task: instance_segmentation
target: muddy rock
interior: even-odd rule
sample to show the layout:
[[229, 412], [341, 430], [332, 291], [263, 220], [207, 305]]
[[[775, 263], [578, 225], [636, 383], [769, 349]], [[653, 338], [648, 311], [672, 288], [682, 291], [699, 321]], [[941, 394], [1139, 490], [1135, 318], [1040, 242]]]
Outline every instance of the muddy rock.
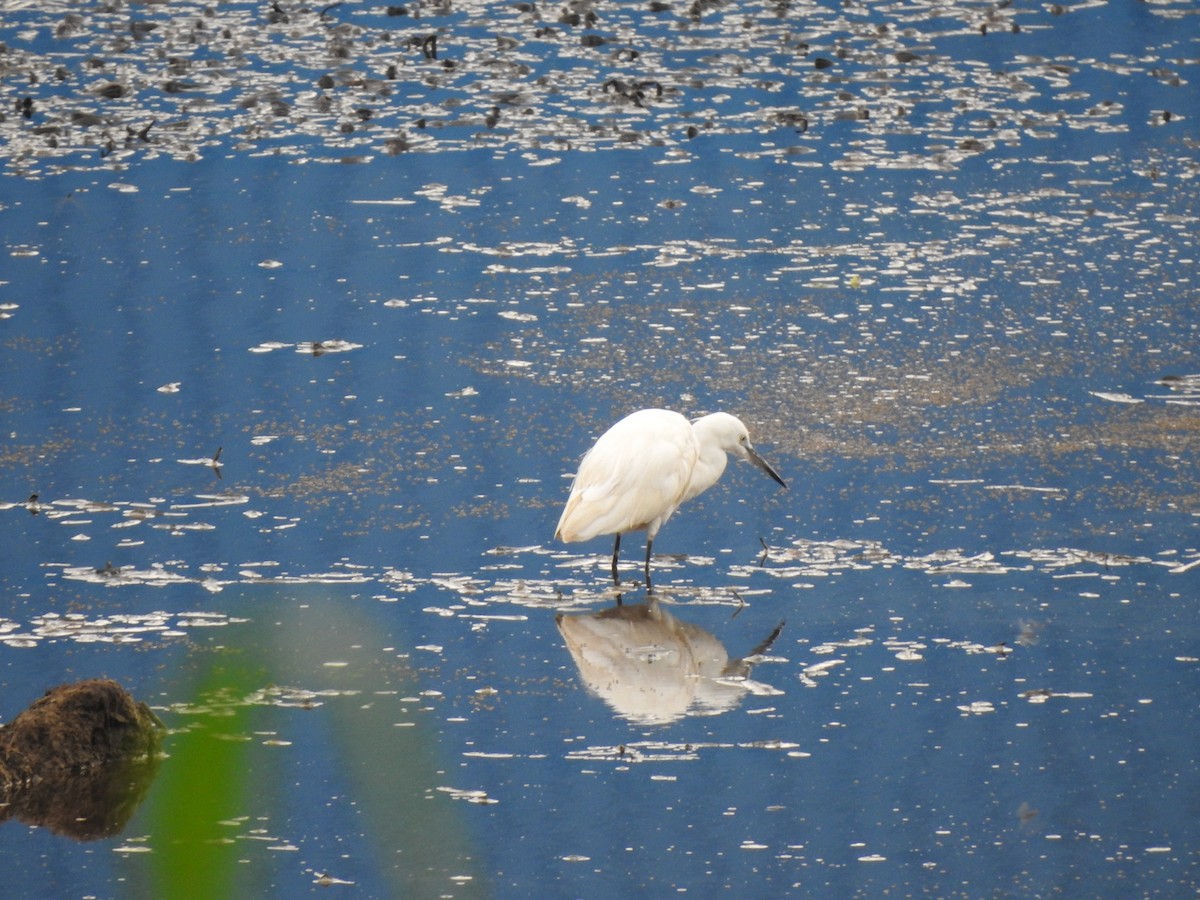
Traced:
[[84, 840], [117, 833], [141, 801], [156, 769], [164, 727], [147, 705], [136, 701], [117, 682], [97, 679], [55, 687], [4, 726], [0, 726], [0, 802], [0, 820], [15, 818]]

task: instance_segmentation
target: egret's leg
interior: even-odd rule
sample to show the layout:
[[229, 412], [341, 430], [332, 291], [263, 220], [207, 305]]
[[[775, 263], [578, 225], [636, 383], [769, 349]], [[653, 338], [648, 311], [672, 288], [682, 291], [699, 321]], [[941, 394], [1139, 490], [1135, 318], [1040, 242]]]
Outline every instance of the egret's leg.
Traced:
[[614, 584], [619, 585], [618, 568], [618, 563], [620, 543], [620, 534], [618, 533], [615, 540], [614, 547], [611, 570]]
[[645, 570], [647, 589], [648, 591], [652, 588], [650, 570], [650, 564], [652, 552], [652, 539], [648, 539], [647, 543], [645, 561]]

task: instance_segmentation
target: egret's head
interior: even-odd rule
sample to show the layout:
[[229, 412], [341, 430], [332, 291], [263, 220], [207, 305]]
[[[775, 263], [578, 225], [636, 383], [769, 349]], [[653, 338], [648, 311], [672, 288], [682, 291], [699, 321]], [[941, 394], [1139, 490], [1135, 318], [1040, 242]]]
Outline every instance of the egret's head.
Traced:
[[719, 412], [697, 419], [694, 425], [724, 451], [751, 462], [761, 469], [780, 485], [786, 488], [786, 484], [770, 465], [760, 456], [751, 443], [746, 426], [736, 417], [727, 413]]

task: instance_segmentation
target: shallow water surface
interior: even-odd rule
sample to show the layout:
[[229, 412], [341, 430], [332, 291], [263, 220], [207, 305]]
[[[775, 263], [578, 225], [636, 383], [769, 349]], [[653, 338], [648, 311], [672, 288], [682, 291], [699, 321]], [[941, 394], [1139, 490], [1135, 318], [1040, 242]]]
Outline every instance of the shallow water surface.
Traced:
[[[5, 877], [29, 896], [160, 896], [178, 878], [180, 798], [209, 797], [206, 874], [229, 896], [292, 895], [338, 887], [363, 896], [593, 896], [737, 890], [755, 896], [1181, 895], [1200, 887], [1194, 816], [1200, 630], [1196, 627], [1200, 315], [1196, 301], [1198, 47], [1190, 2], [1136, 4], [584, 4], [553, 11], [524, 4], [113, 6], [1, 3], [0, 438], [0, 718], [9, 719], [53, 684], [106, 674], [150, 704], [170, 729], [155, 782], [120, 833], [84, 844], [13, 819], [0, 830]], [[789, 489], [740, 464], [673, 517], [655, 541], [655, 594], [640, 585], [641, 536], [625, 539], [621, 595], [609, 583], [609, 540], [562, 546], [550, 540], [578, 458], [613, 420], [642, 406], [737, 413]]]

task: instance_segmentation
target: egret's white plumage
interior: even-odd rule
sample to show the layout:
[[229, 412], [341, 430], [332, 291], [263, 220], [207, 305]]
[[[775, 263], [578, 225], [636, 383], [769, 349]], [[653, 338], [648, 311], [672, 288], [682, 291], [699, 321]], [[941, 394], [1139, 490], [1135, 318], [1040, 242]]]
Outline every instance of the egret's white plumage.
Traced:
[[659, 530], [681, 504], [714, 485], [724, 471], [728, 453], [753, 462], [785, 488], [786, 484], [752, 447], [746, 428], [739, 419], [726, 413], [715, 413], [690, 421], [678, 413], [662, 409], [644, 409], [624, 417], [603, 434], [582, 459], [554, 536], [566, 542], [584, 541], [603, 534], [616, 534], [612, 568], [614, 582], [618, 582], [617, 569], [621, 534], [643, 530], [647, 532], [646, 575], [649, 586], [651, 546]]

